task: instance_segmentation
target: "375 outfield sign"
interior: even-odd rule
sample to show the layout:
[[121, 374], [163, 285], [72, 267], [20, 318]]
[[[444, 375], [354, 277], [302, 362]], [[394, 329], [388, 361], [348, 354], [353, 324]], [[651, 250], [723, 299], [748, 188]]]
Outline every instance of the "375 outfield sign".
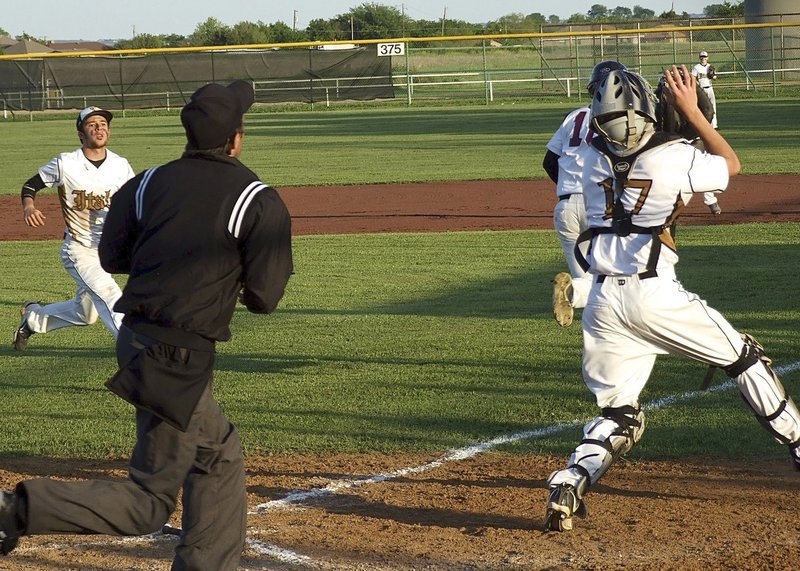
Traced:
[[397, 42], [395, 43], [381, 43], [377, 44], [377, 56], [399, 56], [405, 54], [405, 43], [401, 42]]

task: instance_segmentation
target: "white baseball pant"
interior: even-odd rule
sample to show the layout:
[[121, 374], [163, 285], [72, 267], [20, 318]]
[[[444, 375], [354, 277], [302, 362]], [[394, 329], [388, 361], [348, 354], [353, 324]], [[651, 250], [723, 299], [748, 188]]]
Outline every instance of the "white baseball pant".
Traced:
[[90, 325], [99, 318], [116, 339], [124, 315], [113, 311], [113, 306], [121, 296], [121, 289], [112, 276], [102, 269], [96, 249], [86, 247], [68, 237], [63, 243], [60, 254], [64, 267], [77, 284], [76, 294], [73, 299], [45, 305], [33, 304], [28, 306], [27, 325], [36, 333], [45, 333], [66, 327]]

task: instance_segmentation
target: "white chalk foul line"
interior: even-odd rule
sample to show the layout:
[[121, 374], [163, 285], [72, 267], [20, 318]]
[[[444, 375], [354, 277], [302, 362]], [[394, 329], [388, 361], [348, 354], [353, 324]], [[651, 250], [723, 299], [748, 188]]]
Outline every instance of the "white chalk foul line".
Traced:
[[256, 539], [246, 538], [246, 545], [251, 549], [260, 555], [266, 556], [273, 560], [279, 561], [283, 563], [289, 563], [302, 566], [310, 566], [316, 564], [312, 558], [287, 549], [281, 548], [275, 545], [266, 543]]
[[[256, 506], [250, 514], [262, 514], [272, 510], [286, 508], [294, 504], [300, 503], [343, 491], [425, 472], [440, 467], [446, 463], [468, 459], [490, 450], [498, 446], [523, 440], [545, 437], [569, 428], [585, 424], [588, 420], [555, 425], [509, 435], [502, 436], [466, 447], [452, 450], [436, 460], [414, 467], [402, 468], [388, 473], [378, 474], [359, 479], [340, 480], [330, 483], [324, 487], [291, 493], [283, 498], [263, 503]], [[665, 397], [644, 405], [644, 410], [655, 410], [671, 405], [687, 401], [707, 393], [719, 392], [735, 387], [735, 382], [730, 381], [710, 387], [707, 391], [692, 391], [679, 395]], [[779, 375], [789, 373], [800, 369], [800, 361], [789, 365], [774, 368]]]

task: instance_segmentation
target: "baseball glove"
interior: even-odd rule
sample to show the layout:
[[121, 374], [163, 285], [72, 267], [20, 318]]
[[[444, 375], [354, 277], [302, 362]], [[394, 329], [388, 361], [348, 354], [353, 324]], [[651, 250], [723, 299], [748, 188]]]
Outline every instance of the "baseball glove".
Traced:
[[713, 66], [709, 66], [707, 77], [710, 79], [715, 79], [716, 77], [716, 68], [712, 65]]
[[[670, 104], [666, 97], [666, 93], [667, 87], [665, 78], [662, 76], [655, 91], [657, 101], [656, 110], [657, 126], [662, 131], [675, 133], [689, 140], [697, 138], [698, 136], [694, 128], [687, 123], [685, 119], [675, 107]], [[703, 115], [710, 123], [713, 118], [714, 114], [713, 106], [708, 96], [702, 88], [698, 84], [696, 88], [698, 103], [698, 107], [701, 111]]]

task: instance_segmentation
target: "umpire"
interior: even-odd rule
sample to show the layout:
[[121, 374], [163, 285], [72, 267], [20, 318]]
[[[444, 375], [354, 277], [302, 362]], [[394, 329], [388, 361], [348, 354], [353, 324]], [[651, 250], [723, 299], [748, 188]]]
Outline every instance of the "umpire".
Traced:
[[126, 482], [91, 481], [65, 482], [42, 479], [20, 482], [13, 494], [3, 493], [0, 503], [0, 550], [6, 554], [16, 545], [17, 536], [59, 533], [137, 535], [159, 531], [175, 508], [179, 492], [183, 489], [182, 531], [173, 562], [172, 570], [237, 570], [245, 539], [247, 508], [242, 448], [236, 428], [224, 417], [211, 391], [216, 342], [231, 339], [229, 326], [238, 298], [252, 313], [270, 313], [276, 308], [292, 271], [290, 215], [278, 194], [238, 160], [244, 141], [243, 116], [255, 100], [252, 85], [239, 80], [227, 86], [211, 83], [197, 90], [180, 114], [187, 138], [186, 152], [179, 159], [143, 172], [124, 185], [113, 200], [98, 251], [103, 268], [112, 273], [126, 273], [130, 276], [115, 310], [125, 314], [117, 343], [118, 371], [106, 384], [109, 389], [136, 407], [136, 440]]

